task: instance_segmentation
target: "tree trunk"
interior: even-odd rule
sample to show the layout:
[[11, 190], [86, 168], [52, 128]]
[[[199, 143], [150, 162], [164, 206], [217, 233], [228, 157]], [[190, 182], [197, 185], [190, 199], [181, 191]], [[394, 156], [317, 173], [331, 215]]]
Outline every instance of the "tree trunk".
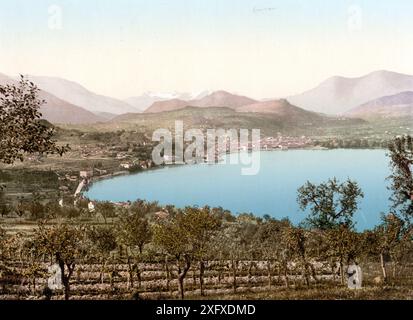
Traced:
[[307, 287], [311, 286], [310, 285], [309, 278], [307, 272], [307, 266], [305, 262], [303, 262], [302, 272], [303, 280], [304, 280]]
[[233, 281], [233, 292], [236, 293], [237, 285], [237, 271], [238, 261], [232, 260], [232, 265]]
[[284, 275], [285, 285], [287, 289], [289, 288], [289, 284], [288, 269], [288, 263], [285, 263], [283, 270], [284, 268]]
[[[64, 296], [65, 300], [69, 300], [70, 296], [70, 288], [69, 279], [65, 274], [65, 266], [64, 261], [60, 259], [60, 253], [56, 254], [56, 259], [60, 268], [61, 272], [61, 280], [64, 287]], [[70, 269], [69, 272], [70, 274]]]
[[248, 287], [251, 288], [251, 282], [252, 274], [252, 270], [254, 266], [254, 262], [251, 261], [249, 264], [248, 271]]
[[385, 254], [381, 253], [380, 256], [381, 270], [382, 268], [383, 280], [385, 282], [387, 282], [387, 276], [386, 265], [384, 259], [384, 255]]
[[102, 263], [102, 265], [100, 273], [100, 281], [103, 286], [104, 282], [104, 275], [106, 267], [107, 261], [105, 260], [106, 261]]
[[201, 296], [204, 296], [204, 277], [205, 265], [203, 261], [200, 261], [199, 265], [200, 271], [199, 277], [200, 287], [200, 292]]
[[344, 285], [344, 268], [342, 259], [340, 259], [340, 270], [341, 284]]
[[64, 286], [65, 288], [64, 287], [65, 300], [69, 300], [70, 296], [70, 285], [68, 281]]
[[133, 271], [133, 267], [132, 265], [130, 256], [129, 255], [127, 260], [128, 266], [128, 272], [129, 276], [128, 283], [128, 288], [130, 289], [134, 287]]
[[269, 261], [267, 261], [267, 270], [268, 284], [270, 291], [272, 287], [272, 281], [271, 266], [271, 262]]
[[313, 264], [311, 263], [307, 266], [309, 266], [311, 273], [312, 276], [315, 282], [317, 283], [318, 281], [316, 270]]
[[141, 270], [140, 271], [139, 267], [137, 267], [136, 274], [137, 274], [138, 284], [138, 288], [140, 289], [142, 285], [142, 281]]
[[33, 290], [33, 294], [37, 293], [36, 292], [36, 277], [34, 276], [32, 280]]
[[169, 291], [170, 291], [170, 274], [168, 261], [168, 257], [166, 255], [165, 257], [165, 261], [164, 261], [166, 277], [166, 290]]
[[178, 275], [179, 293], [181, 300], [184, 300], [184, 280], [188, 271], [189, 271], [190, 267], [190, 262], [189, 258], [186, 257], [185, 260], [185, 265], [182, 271], [179, 263], [179, 258], [177, 262], [179, 271]]

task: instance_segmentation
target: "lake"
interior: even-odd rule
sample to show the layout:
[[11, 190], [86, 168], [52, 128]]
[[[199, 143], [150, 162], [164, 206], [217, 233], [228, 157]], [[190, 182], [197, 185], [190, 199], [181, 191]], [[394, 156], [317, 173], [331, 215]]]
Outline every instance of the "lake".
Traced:
[[[260, 172], [253, 176], [241, 176], [241, 165], [217, 164], [202, 164], [179, 166], [172, 166], [131, 175], [117, 177], [96, 182], [85, 195], [94, 200], [105, 200], [117, 202], [140, 199], [151, 201], [158, 201], [162, 205], [170, 204], [180, 207], [196, 205], [201, 206], [222, 207], [236, 213], [253, 213], [259, 216], [267, 214], [278, 219], [287, 217], [295, 224], [303, 220], [307, 215], [300, 210], [296, 200], [298, 188], [308, 181], [319, 183], [335, 176], [342, 181], [348, 178], [356, 180], [366, 196], [360, 202], [360, 207], [355, 216], [357, 230], [371, 229], [380, 222], [380, 214], [388, 210], [390, 192], [386, 189], [389, 183], [386, 179], [390, 174], [389, 161], [385, 150], [365, 150], [340, 149], [336, 150], [297, 150], [261, 152]], [[234, 154], [227, 157], [238, 157]]]

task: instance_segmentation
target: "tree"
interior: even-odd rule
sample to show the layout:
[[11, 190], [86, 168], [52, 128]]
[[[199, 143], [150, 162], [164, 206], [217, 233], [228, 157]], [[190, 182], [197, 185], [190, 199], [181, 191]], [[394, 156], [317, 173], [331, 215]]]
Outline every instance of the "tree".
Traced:
[[[132, 288], [134, 284], [133, 280], [135, 271], [137, 273], [140, 286], [140, 271], [136, 262], [142, 254], [145, 245], [151, 241], [152, 235], [148, 220], [145, 215], [146, 213], [146, 208], [137, 204], [133, 205], [129, 211], [121, 215], [117, 227], [118, 242], [126, 247], [127, 260], [129, 273], [129, 284]], [[135, 249], [139, 249], [137, 253]]]
[[364, 197], [363, 193], [356, 182], [349, 180], [340, 184], [336, 177], [318, 185], [308, 182], [298, 190], [298, 195], [297, 200], [300, 206], [303, 211], [310, 207], [310, 215], [307, 220], [311, 227], [326, 230], [341, 225], [345, 225], [349, 227], [353, 227], [352, 217], [358, 209], [358, 199]]
[[84, 230], [80, 227], [74, 227], [63, 224], [47, 227], [43, 224], [40, 224], [34, 235], [33, 244], [39, 256], [46, 255], [53, 257], [59, 266], [61, 271], [62, 283], [64, 287], [65, 300], [69, 300], [70, 294], [70, 281], [78, 261], [85, 253], [84, 242]]
[[96, 208], [97, 213], [100, 213], [102, 216], [104, 220], [105, 224], [107, 224], [107, 219], [111, 217], [112, 218], [116, 216], [116, 209], [113, 203], [106, 201], [104, 202], [97, 203]]
[[7, 216], [10, 212], [10, 208], [6, 201], [4, 189], [0, 184], [0, 214], [2, 217]]
[[41, 202], [41, 197], [39, 192], [33, 192], [32, 195], [32, 199], [29, 205], [28, 204], [28, 209], [30, 213], [32, 219], [37, 220], [43, 218], [44, 218], [45, 209], [42, 203]]
[[267, 268], [268, 285], [271, 290], [272, 284], [272, 277], [274, 268], [277, 268], [279, 277], [281, 271], [283, 272], [286, 286], [288, 288], [288, 261], [285, 254], [285, 244], [282, 240], [283, 238], [284, 230], [290, 226], [290, 222], [287, 220], [279, 221], [274, 219], [269, 216], [265, 216], [263, 224], [260, 224], [256, 236], [255, 245], [260, 248], [261, 258], [262, 259], [266, 260]]
[[413, 219], [413, 176], [412, 172], [413, 158], [413, 138], [410, 136], [403, 136], [395, 139], [389, 146], [389, 156], [391, 160], [390, 165], [391, 165], [392, 173], [389, 178], [391, 181], [391, 185], [389, 188], [392, 192], [390, 199], [392, 203], [392, 210], [396, 211], [399, 210], [403, 217], [410, 221]]
[[171, 256], [175, 259], [178, 272], [178, 281], [180, 298], [184, 300], [184, 280], [193, 262], [197, 260], [201, 262], [208, 242], [211, 238], [212, 234], [219, 225], [219, 219], [212, 215], [209, 208], [192, 208], [188, 207], [183, 210], [177, 212], [174, 216], [164, 220], [159, 221], [153, 226], [154, 234], [154, 243], [163, 250], [166, 254]]
[[19, 233], [11, 235], [7, 234], [5, 230], [0, 227], [0, 283], [2, 286], [2, 291], [5, 292], [7, 284], [22, 284], [25, 280], [19, 269], [15, 268], [13, 260], [20, 257], [20, 264], [22, 264], [21, 247], [22, 237]]
[[[302, 275], [306, 285], [309, 286], [310, 282], [309, 276], [312, 271], [311, 265], [308, 258], [307, 241], [307, 237], [304, 229], [292, 227], [289, 227], [284, 229], [282, 240], [285, 245], [290, 253], [291, 258], [296, 260], [302, 271]], [[316, 280], [314, 271], [312, 274]]]
[[360, 239], [359, 234], [353, 231], [347, 224], [342, 224], [325, 231], [323, 232], [324, 237], [325, 249], [324, 256], [339, 265], [341, 284], [344, 284], [345, 277], [344, 276], [344, 265], [350, 263], [350, 261], [354, 261], [360, 254], [360, 245], [359, 247]]
[[393, 278], [396, 274], [396, 266], [401, 263], [406, 254], [411, 250], [411, 245], [412, 229], [401, 218], [394, 214], [391, 213], [382, 217], [382, 224], [377, 227], [372, 231], [366, 233], [364, 237], [365, 244], [364, 247], [368, 249], [370, 253], [377, 254], [380, 259], [380, 263], [384, 282], [387, 282], [388, 278], [387, 264], [388, 256], [393, 262]]
[[330, 257], [340, 265], [341, 283], [344, 284], [344, 264], [355, 258], [356, 252], [356, 234], [353, 232], [354, 224], [352, 220], [354, 214], [358, 209], [358, 199], [364, 197], [363, 193], [356, 182], [349, 180], [340, 184], [336, 177], [318, 185], [308, 182], [298, 190], [298, 195], [297, 200], [302, 211], [310, 207], [310, 215], [307, 219], [308, 226], [320, 230], [324, 233], [327, 253]]
[[88, 246], [91, 250], [92, 256], [98, 259], [101, 265], [101, 269], [100, 278], [102, 284], [103, 282], [103, 277], [106, 266], [111, 252], [117, 248], [117, 244], [115, 231], [112, 228], [96, 226], [92, 226], [86, 229], [86, 235], [89, 242]]
[[213, 239], [215, 250], [218, 254], [221, 261], [230, 261], [226, 266], [232, 274], [232, 290], [235, 295], [238, 286], [237, 282], [239, 265], [242, 260], [250, 259], [250, 268], [252, 261], [251, 256], [259, 249], [258, 247], [254, 248], [258, 235], [258, 230], [257, 221], [250, 216], [241, 214], [237, 217], [235, 222], [226, 224], [217, 234]]
[[22, 75], [18, 85], [12, 85], [0, 86], [0, 162], [10, 164], [18, 160], [23, 161], [25, 153], [30, 153], [49, 154], [56, 153], [61, 155], [68, 150], [68, 146], [62, 147], [57, 146], [53, 138], [55, 130], [40, 120], [41, 116], [39, 109], [44, 102], [38, 98], [39, 89], [33, 83], [26, 80]]

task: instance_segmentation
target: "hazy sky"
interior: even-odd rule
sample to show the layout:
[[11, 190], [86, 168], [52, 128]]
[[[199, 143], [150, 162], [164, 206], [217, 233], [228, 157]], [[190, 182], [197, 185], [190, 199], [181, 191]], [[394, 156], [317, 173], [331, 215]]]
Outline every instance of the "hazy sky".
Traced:
[[285, 96], [307, 90], [332, 75], [359, 76], [378, 69], [384, 69], [413, 74], [413, 0], [261, 0], [254, 1], [230, 0], [110, 0], [0, 0], [0, 73], [15, 75], [20, 73], [63, 77], [80, 83], [98, 93], [123, 98], [140, 94], [145, 91], [181, 91], [194, 92], [221, 89], [261, 98]]

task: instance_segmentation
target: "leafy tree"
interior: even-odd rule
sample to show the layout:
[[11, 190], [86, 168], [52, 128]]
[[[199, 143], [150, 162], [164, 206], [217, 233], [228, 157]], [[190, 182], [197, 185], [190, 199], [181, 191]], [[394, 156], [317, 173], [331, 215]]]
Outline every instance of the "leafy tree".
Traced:
[[0, 184], [0, 214], [2, 217], [7, 216], [10, 212], [10, 208], [6, 201], [5, 193], [4, 190]]
[[32, 219], [36, 220], [39, 219], [44, 218], [44, 216], [45, 210], [43, 205], [41, 202], [40, 192], [33, 192], [32, 195], [32, 199], [30, 203], [28, 205], [28, 209], [30, 213]]
[[325, 254], [323, 255], [327, 258], [330, 258], [333, 262], [338, 263], [340, 268], [340, 274], [341, 284], [344, 284], [345, 279], [344, 274], [344, 266], [357, 258], [360, 254], [360, 236], [355, 232], [346, 224], [343, 224], [324, 231]]
[[370, 253], [379, 255], [384, 283], [388, 280], [388, 275], [386, 261], [388, 256], [393, 262], [393, 278], [396, 274], [396, 266], [401, 264], [403, 259], [407, 253], [411, 250], [412, 228], [407, 224], [401, 218], [394, 214], [388, 214], [382, 218], [382, 224], [375, 228], [375, 230], [368, 232], [364, 235], [364, 239], [365, 243], [363, 247], [367, 248]]
[[210, 241], [212, 233], [215, 231], [219, 224], [219, 220], [211, 214], [208, 208], [199, 209], [187, 207], [169, 219], [159, 221], [153, 226], [154, 234], [154, 243], [163, 250], [167, 254], [175, 258], [176, 264], [178, 271], [178, 281], [180, 297], [184, 300], [184, 280], [193, 262], [198, 259], [202, 259], [208, 241]]
[[101, 269], [100, 278], [103, 284], [103, 275], [105, 271], [108, 261], [110, 257], [110, 253], [117, 248], [116, 234], [113, 228], [96, 226], [92, 226], [86, 229], [86, 233], [87, 239], [89, 243], [88, 247], [91, 249], [91, 253], [93, 257], [97, 258], [101, 265]]
[[7, 284], [13, 283], [17, 283], [21, 284], [24, 279], [22, 275], [20, 270], [15, 267], [13, 260], [20, 257], [20, 265], [23, 261], [21, 254], [21, 245], [22, 237], [20, 233], [15, 234], [11, 235], [7, 234], [5, 230], [0, 227], [0, 282], [2, 285], [2, 291], [5, 292]]
[[104, 220], [105, 224], [107, 224], [107, 220], [108, 218], [112, 218], [116, 216], [116, 209], [113, 203], [106, 201], [105, 202], [101, 202], [96, 204], [96, 212], [101, 214]]
[[284, 229], [284, 233], [282, 239], [287, 248], [290, 252], [290, 257], [297, 261], [298, 266], [300, 266], [302, 271], [302, 275], [306, 285], [308, 286], [310, 285], [310, 281], [309, 277], [312, 273], [316, 281], [315, 274], [312, 269], [309, 260], [307, 246], [307, 236], [304, 229], [300, 228], [290, 227]]
[[242, 260], [247, 259], [251, 257], [251, 249], [255, 242], [253, 242], [256, 237], [258, 227], [257, 226], [257, 222], [248, 215], [239, 215], [235, 222], [227, 224], [224, 228], [223, 227], [213, 240], [216, 250], [219, 254], [220, 259], [231, 263], [227, 267], [231, 270], [232, 276], [232, 288], [234, 293], [236, 293], [237, 287], [237, 281], [239, 265]]
[[152, 233], [146, 216], [146, 208], [135, 203], [128, 212], [121, 214], [119, 220], [117, 228], [117, 236], [120, 244], [126, 247], [126, 251], [129, 276], [129, 284], [132, 288], [134, 284], [134, 273], [138, 275], [139, 287], [141, 282], [140, 277], [140, 271], [137, 263], [140, 259], [145, 245], [151, 241]]
[[392, 210], [400, 210], [400, 213], [408, 220], [413, 220], [413, 176], [412, 172], [413, 158], [413, 138], [410, 136], [403, 136], [395, 139], [389, 146], [389, 156], [391, 160], [391, 165], [392, 173], [390, 177], [391, 183], [390, 190], [392, 191], [392, 195], [390, 199], [392, 203]]
[[288, 287], [288, 262], [285, 253], [285, 248], [283, 240], [283, 234], [285, 229], [291, 225], [288, 220], [279, 221], [274, 219], [269, 216], [266, 216], [263, 223], [259, 225], [259, 229], [257, 231], [255, 244], [259, 249], [261, 254], [260, 258], [265, 260], [267, 264], [267, 269], [268, 285], [271, 290], [272, 284], [272, 277], [275, 267], [278, 271], [278, 275], [282, 270], [285, 277], [286, 286]]
[[56, 153], [61, 155], [68, 150], [68, 147], [59, 147], [53, 139], [54, 129], [40, 121], [41, 115], [39, 109], [44, 102], [38, 98], [39, 89], [32, 83], [26, 80], [22, 76], [18, 85], [12, 85], [0, 86], [0, 132], [2, 133], [0, 137], [0, 162], [10, 164], [18, 160], [23, 161], [25, 153], [32, 153], [47, 154]]
[[340, 184], [336, 177], [318, 185], [308, 182], [298, 190], [298, 195], [297, 200], [302, 210], [306, 210], [310, 206], [310, 216], [307, 220], [310, 226], [324, 230], [332, 228], [341, 225], [345, 225], [349, 227], [353, 227], [352, 217], [358, 209], [358, 199], [364, 197], [363, 193], [356, 182], [349, 180]]
[[84, 241], [84, 230], [80, 227], [75, 227], [63, 224], [47, 227], [43, 224], [40, 224], [34, 235], [33, 244], [38, 255], [47, 255], [54, 258], [56, 262], [59, 266], [61, 271], [62, 282], [64, 289], [65, 299], [68, 300], [70, 296], [70, 281], [78, 261], [85, 254]]

